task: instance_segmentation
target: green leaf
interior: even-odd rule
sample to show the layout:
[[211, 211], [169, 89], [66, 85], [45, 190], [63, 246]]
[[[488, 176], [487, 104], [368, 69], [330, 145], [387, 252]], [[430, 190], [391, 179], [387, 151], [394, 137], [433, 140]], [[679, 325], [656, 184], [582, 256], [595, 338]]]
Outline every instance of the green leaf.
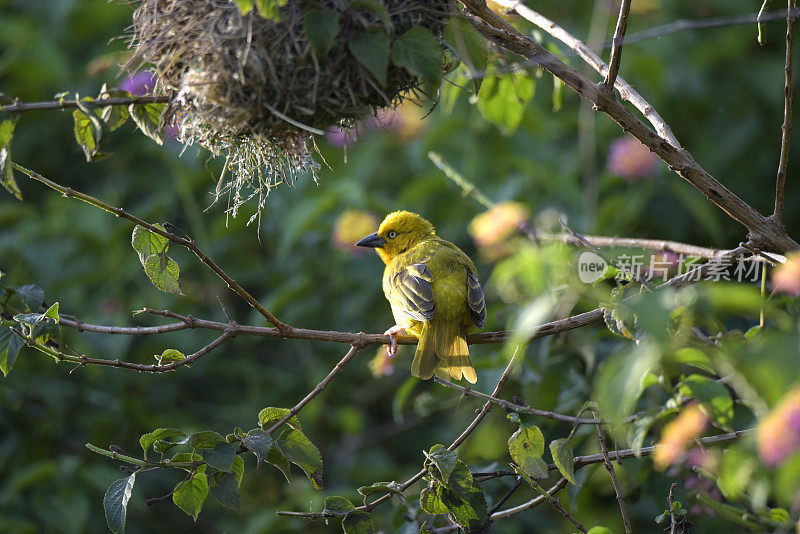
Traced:
[[59, 320], [59, 304], [60, 303], [56, 302], [48, 308], [42, 316], [44, 318], [48, 318], [52, 319], [57, 323]]
[[163, 137], [160, 125], [161, 117], [166, 107], [166, 103], [149, 103], [143, 104], [131, 103], [128, 108], [131, 117], [138, 127], [145, 135], [153, 140], [159, 145], [163, 145]]
[[277, 447], [273, 446], [269, 451], [266, 457], [266, 461], [281, 471], [289, 484], [291, 482], [291, 467], [289, 462]]
[[93, 157], [97, 152], [102, 131], [96, 121], [97, 117], [91, 114], [86, 113], [80, 109], [76, 109], [73, 113], [74, 127], [74, 134], [77, 142], [84, 152], [87, 162], [91, 162]]
[[519, 428], [508, 440], [508, 446], [511, 457], [521, 468], [531, 476], [535, 478], [544, 478], [548, 476], [547, 464], [541, 459], [544, 452], [544, 438], [540, 429], [535, 426]]
[[376, 482], [369, 486], [363, 486], [358, 488], [358, 493], [364, 496], [366, 501], [366, 497], [376, 492], [383, 493], [387, 493], [395, 495], [402, 495], [402, 490], [399, 483], [395, 481], [390, 481], [388, 482]]
[[252, 10], [254, 6], [254, 0], [234, 0], [235, 3], [243, 16], [248, 14]]
[[375, 76], [379, 83], [385, 87], [387, 80], [387, 72], [389, 56], [389, 38], [383, 30], [370, 30], [355, 36], [348, 41], [348, 48], [356, 60]]
[[713, 418], [716, 423], [724, 428], [729, 428], [731, 422], [733, 417], [733, 400], [728, 389], [722, 384], [706, 377], [694, 374], [687, 377], [683, 380], [680, 389], [680, 394], [690, 396], [700, 401], [701, 406], [708, 415]]
[[106, 520], [109, 529], [116, 534], [122, 534], [125, 530], [127, 509], [127, 505], [131, 496], [133, 487], [135, 482], [136, 474], [134, 473], [129, 476], [116, 480], [109, 487], [104, 496], [103, 503]]
[[186, 357], [181, 352], [175, 349], [165, 349], [161, 355], [155, 355], [156, 360], [157, 360], [159, 365], [163, 365], [170, 362], [183, 361]]
[[254, 429], [249, 431], [242, 441], [242, 442], [247, 449], [254, 453], [259, 464], [267, 459], [268, 454], [273, 445], [273, 438], [261, 429]]
[[[126, 122], [130, 115], [127, 107], [121, 105], [105, 106], [100, 112], [100, 117], [106, 124], [110, 131], [116, 130]], [[102, 91], [98, 98], [106, 99], [111, 98], [118, 98], [129, 97], [132, 95], [126, 90], [116, 89]]]
[[444, 514], [448, 513], [448, 509], [439, 496], [439, 490], [443, 489], [442, 485], [437, 484], [434, 488], [426, 488], [421, 491], [420, 496], [420, 505], [423, 510], [428, 513], [434, 515]]
[[24, 340], [11, 329], [6, 322], [0, 323], [0, 370], [6, 378], [14, 366], [19, 353], [24, 344]]
[[[144, 267], [147, 258], [154, 255], [159, 254], [166, 253], [169, 247], [169, 239], [142, 226], [137, 226], [133, 229], [131, 242], [132, 246], [137, 253], [141, 263]], [[157, 224], [155, 226], [163, 231], [164, 229], [161, 225]]]
[[472, 475], [467, 465], [460, 460], [458, 460], [455, 467], [445, 483], [449, 491], [462, 498], [466, 498], [471, 491], [474, 483]]
[[628, 444], [633, 451], [637, 458], [641, 456], [641, 451], [644, 440], [651, 426], [658, 420], [668, 415], [675, 413], [677, 410], [672, 408], [668, 409], [659, 407], [647, 411], [638, 417], [633, 423], [628, 431]]
[[472, 25], [469, 21], [459, 16], [452, 16], [444, 30], [444, 39], [456, 52], [458, 56], [467, 69], [470, 77], [474, 81], [476, 91], [479, 91], [488, 63], [488, 44], [486, 40]]
[[17, 120], [7, 119], [0, 122], [0, 148], [4, 148], [8, 146], [11, 142], [13, 138], [16, 121]]
[[588, 534], [613, 534], [613, 531], [606, 527], [600, 526], [595, 526], [590, 529], [587, 533]]
[[593, 398], [597, 401], [602, 416], [612, 422], [612, 426], [618, 425], [632, 413], [642, 392], [642, 378], [656, 366], [662, 353], [660, 346], [644, 340], [638, 344], [605, 360], [600, 366], [595, 383], [595, 388]]
[[441, 491], [440, 498], [458, 524], [465, 528], [467, 532], [479, 532], [487, 520], [487, 506], [482, 488], [476, 482], [472, 487], [470, 492], [467, 498], [460, 497], [445, 488]]
[[481, 86], [477, 105], [484, 118], [498, 127], [503, 134], [507, 136], [513, 133], [519, 126], [523, 118], [525, 108], [528, 102], [532, 100], [535, 90], [535, 81], [524, 72], [514, 72], [500, 76], [492, 76], [485, 78]]
[[[267, 407], [259, 411], [258, 418], [259, 424], [262, 428], [268, 425], [270, 426], [283, 418], [290, 413], [290, 410], [285, 408]], [[299, 420], [296, 416], [292, 416], [285, 424], [297, 430], [302, 431], [302, 430]]]
[[313, 9], [306, 12], [303, 18], [303, 26], [306, 38], [314, 51], [318, 56], [323, 57], [327, 55], [331, 48], [335, 37], [339, 30], [339, 24], [340, 14], [336, 10], [330, 9]]
[[458, 460], [457, 454], [455, 452], [449, 451], [441, 444], [436, 444], [431, 448], [429, 452], [424, 452], [427, 458], [436, 465], [441, 475], [441, 479], [444, 483], [448, 481], [451, 473], [456, 467]]
[[208, 430], [203, 430], [205, 431], [196, 432], [189, 435], [177, 444], [187, 445], [195, 449], [209, 449], [215, 447], [217, 444], [225, 442], [225, 438], [220, 434], [214, 431]]
[[565, 438], [552, 440], [549, 446], [555, 465], [564, 477], [573, 485], [580, 486], [577, 482], [575, 478], [573, 458], [573, 454], [569, 440]]
[[716, 372], [708, 356], [701, 351], [695, 348], [684, 348], [675, 352], [674, 356], [674, 360], [676, 363], [693, 366], [710, 373]]
[[346, 515], [351, 511], [355, 510], [356, 508], [350, 500], [344, 497], [338, 496], [327, 496], [324, 501], [324, 508], [323, 513], [326, 513], [336, 515]]
[[238, 490], [239, 485], [235, 474], [223, 472], [215, 474], [212, 478], [213, 484], [210, 489], [210, 494], [220, 502], [225, 507], [237, 510], [241, 508], [241, 497]]
[[303, 469], [311, 482], [315, 489], [322, 489], [322, 470], [323, 464], [320, 452], [302, 432], [292, 428], [288, 428], [282, 432], [274, 443], [286, 459]]
[[182, 294], [181, 286], [179, 278], [180, 272], [179, 264], [166, 254], [155, 254], [145, 259], [144, 269], [146, 274], [156, 288], [162, 291], [170, 293]]
[[226, 442], [222, 442], [211, 448], [202, 449], [200, 453], [206, 463], [211, 466], [221, 471], [232, 472], [234, 462], [237, 457], [237, 448], [234, 444], [230, 444]]
[[238, 485], [240, 485], [243, 478], [244, 472], [244, 462], [241, 456], [237, 455], [235, 458], [231, 468], [231, 470], [236, 477]]
[[208, 481], [204, 470], [204, 466], [200, 466], [197, 472], [188, 480], [181, 482], [177, 485], [173, 494], [173, 501], [176, 506], [192, 517], [196, 521], [198, 516], [209, 493]]
[[0, 184], [10, 193], [19, 200], [22, 200], [22, 193], [14, 177], [10, 156], [10, 150], [8, 146], [0, 148]]
[[391, 24], [389, 12], [384, 4], [378, 0], [352, 0], [349, 7], [351, 9], [353, 8], [362, 9], [371, 13], [377, 17], [384, 25], [387, 30], [391, 30]]
[[264, 18], [276, 21], [282, 20], [279, 8], [286, 5], [288, 0], [255, 0], [256, 6], [260, 15]]
[[394, 41], [392, 49], [392, 61], [396, 65], [404, 68], [414, 75], [422, 79], [427, 88], [432, 92], [439, 86], [442, 74], [442, 62], [440, 45], [436, 38], [426, 29], [420, 26], [416, 26]]
[[362, 511], [352, 511], [345, 516], [343, 520], [342, 525], [345, 534], [372, 534], [374, 531], [373, 521], [370, 513]]
[[30, 285], [20, 286], [14, 288], [16, 294], [21, 300], [28, 310], [35, 311], [39, 310], [44, 304], [44, 293], [43, 289], [36, 285]]
[[148, 449], [157, 441], [175, 437], [184, 438], [187, 434], [178, 428], [159, 428], [149, 433], [142, 435], [139, 441], [146, 459]]

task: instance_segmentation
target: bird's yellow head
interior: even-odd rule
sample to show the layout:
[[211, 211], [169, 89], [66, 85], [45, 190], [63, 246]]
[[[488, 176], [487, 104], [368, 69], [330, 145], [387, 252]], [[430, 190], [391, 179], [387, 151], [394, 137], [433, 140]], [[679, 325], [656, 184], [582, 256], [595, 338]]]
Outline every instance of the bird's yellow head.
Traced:
[[407, 211], [398, 211], [388, 214], [379, 227], [378, 231], [367, 236], [358, 242], [355, 246], [374, 248], [384, 262], [388, 264], [395, 256], [407, 250], [411, 247], [435, 236], [435, 230], [432, 224], [417, 214]]

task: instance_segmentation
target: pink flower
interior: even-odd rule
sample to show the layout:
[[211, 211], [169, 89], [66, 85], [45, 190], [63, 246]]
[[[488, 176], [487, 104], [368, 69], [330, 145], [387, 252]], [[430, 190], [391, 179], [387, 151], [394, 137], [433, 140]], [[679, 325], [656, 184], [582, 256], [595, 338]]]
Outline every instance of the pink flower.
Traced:
[[607, 167], [610, 172], [621, 177], [630, 182], [651, 176], [655, 170], [658, 158], [636, 139], [629, 136], [617, 138], [612, 142], [609, 148], [607, 162]]
[[147, 94], [151, 92], [155, 86], [155, 80], [152, 72], [148, 70], [143, 70], [128, 76], [120, 83], [119, 88], [129, 92], [130, 94], [139, 96]]
[[697, 438], [705, 429], [707, 425], [707, 418], [696, 403], [688, 406], [682, 410], [678, 417], [665, 426], [653, 457], [655, 469], [662, 470], [679, 461], [683, 456], [687, 443]]
[[794, 297], [800, 296], [800, 252], [788, 254], [786, 262], [780, 265], [773, 271], [772, 278], [772, 283], [774, 291], [788, 294]]
[[491, 209], [478, 215], [470, 222], [468, 230], [477, 246], [490, 261], [495, 261], [509, 254], [512, 250], [506, 243], [507, 239], [518, 231], [519, 227], [528, 217], [528, 210], [523, 204], [511, 201], [506, 201], [494, 205]]
[[358, 141], [359, 133], [359, 127], [350, 128], [350, 129], [334, 126], [326, 134], [327, 141], [336, 147], [343, 148], [353, 146]]
[[800, 387], [796, 387], [786, 394], [767, 416], [763, 418], [758, 430], [757, 442], [759, 454], [764, 464], [770, 467], [775, 467], [779, 465], [789, 456], [800, 449]]

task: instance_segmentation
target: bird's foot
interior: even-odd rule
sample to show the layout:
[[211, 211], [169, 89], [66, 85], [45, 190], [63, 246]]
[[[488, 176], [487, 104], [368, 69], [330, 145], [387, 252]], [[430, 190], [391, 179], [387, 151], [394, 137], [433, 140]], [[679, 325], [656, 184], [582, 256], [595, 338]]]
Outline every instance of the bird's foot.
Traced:
[[395, 325], [389, 329], [384, 332], [384, 335], [388, 335], [390, 338], [390, 344], [386, 345], [386, 350], [388, 358], [393, 358], [397, 352], [397, 334], [405, 334], [406, 332], [404, 327], [399, 325]]

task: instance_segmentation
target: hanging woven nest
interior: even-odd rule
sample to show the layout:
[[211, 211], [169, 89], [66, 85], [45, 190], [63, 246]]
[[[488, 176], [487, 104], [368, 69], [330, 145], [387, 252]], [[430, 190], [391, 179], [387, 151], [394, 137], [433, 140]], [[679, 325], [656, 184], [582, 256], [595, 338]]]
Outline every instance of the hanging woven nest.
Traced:
[[265, 14], [252, 7], [245, 15], [234, 0], [143, 0], [133, 15], [131, 47], [135, 50], [130, 65], [153, 65], [158, 90], [173, 95], [163, 120], [181, 125], [181, 139], [188, 144], [198, 143], [214, 153], [226, 155], [226, 170], [233, 172], [230, 179], [221, 178], [216, 194], [232, 193], [232, 213], [247, 199], [257, 195], [261, 204], [271, 188], [283, 181], [291, 183], [299, 173], [317, 168], [309, 151], [310, 133], [320, 133], [334, 126], [348, 127], [386, 107], [394, 107], [426, 81], [431, 88], [442, 73], [441, 32], [453, 9], [451, 0], [275, 0], [256, 4], [270, 6]]

